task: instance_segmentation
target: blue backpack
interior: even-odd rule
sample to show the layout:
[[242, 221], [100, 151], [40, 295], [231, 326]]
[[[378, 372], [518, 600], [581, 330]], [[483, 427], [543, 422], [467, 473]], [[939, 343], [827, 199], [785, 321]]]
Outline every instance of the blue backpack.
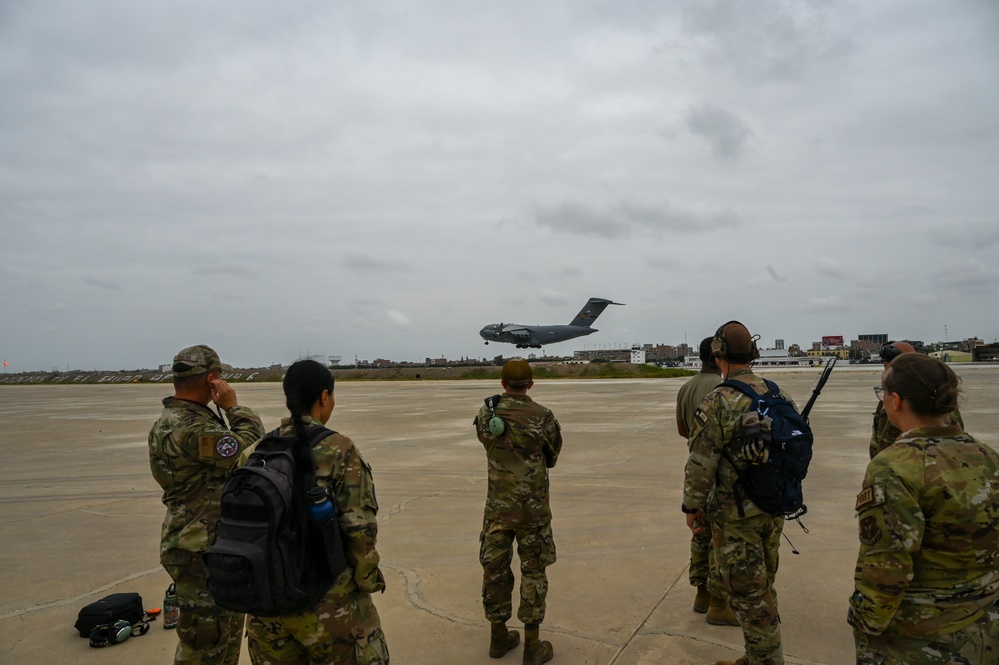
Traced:
[[[759, 396], [752, 387], [740, 381], [728, 380], [720, 384], [740, 391], [753, 400], [750, 409], [742, 418], [742, 464], [738, 464], [726, 454], [726, 458], [736, 470], [742, 488], [750, 500], [765, 513], [789, 519], [796, 519], [808, 512], [803, 500], [802, 482], [806, 475], [812, 455], [813, 435], [807, 417], [800, 414], [790, 402], [780, 395], [780, 389], [774, 382], [764, 379], [769, 392]], [[745, 516], [737, 485], [736, 494], [740, 517]]]

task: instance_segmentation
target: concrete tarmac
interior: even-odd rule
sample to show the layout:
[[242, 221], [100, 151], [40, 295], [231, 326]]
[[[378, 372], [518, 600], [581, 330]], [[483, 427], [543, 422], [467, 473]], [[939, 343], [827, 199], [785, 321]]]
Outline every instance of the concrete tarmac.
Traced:
[[[169, 578], [158, 563], [158, 547], [164, 508], [148, 467], [146, 437], [170, 385], [0, 386], [0, 505], [0, 664], [99, 663], [103, 664], [171, 663], [177, 636], [156, 621], [148, 634], [105, 649], [92, 649], [72, 628], [80, 607], [113, 592], [139, 591], [147, 608], [161, 606]], [[558, 562], [549, 569], [548, 614], [541, 633], [555, 645], [555, 663], [617, 665], [712, 663], [742, 654], [741, 629], [711, 626], [690, 610], [694, 593], [687, 580], [690, 535], [679, 510], [686, 449], [674, 426], [675, 395], [684, 379], [540, 380], [530, 395], [556, 412], [566, 444], [550, 479]], [[389, 589], [376, 599], [394, 665], [479, 664], [520, 661], [520, 648], [498, 661], [488, 658], [488, 627], [481, 608], [478, 541], [486, 484], [486, 458], [470, 424], [484, 397], [500, 391], [494, 382], [338, 382], [332, 427], [351, 437], [373, 469], [380, 507], [378, 544]], [[864, 472], [879, 367], [849, 366], [836, 369], [813, 410], [815, 454], [805, 486], [807, 534], [793, 522], [784, 529], [800, 555], [785, 540], [777, 582], [786, 662], [813, 665], [854, 663], [852, 636], [845, 619], [858, 543], [853, 506]], [[999, 373], [994, 366], [957, 366], [966, 391], [962, 412], [969, 433], [999, 449]], [[284, 413], [280, 384], [236, 385], [240, 403], [257, 409], [269, 430]], [[756, 370], [779, 383], [803, 407], [819, 371]]]

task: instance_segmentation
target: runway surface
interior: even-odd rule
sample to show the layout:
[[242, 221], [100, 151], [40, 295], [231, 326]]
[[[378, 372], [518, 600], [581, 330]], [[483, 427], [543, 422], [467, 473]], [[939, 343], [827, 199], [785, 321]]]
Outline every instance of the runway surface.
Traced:
[[[81, 607], [112, 592], [138, 591], [147, 607], [161, 606], [169, 579], [157, 560], [163, 510], [159, 489], [149, 473], [146, 438], [170, 385], [0, 386], [0, 543], [0, 663], [99, 663], [104, 664], [171, 663], [177, 636], [155, 622], [149, 634], [110, 648], [92, 649], [71, 628]], [[686, 446], [674, 427], [675, 395], [684, 379], [538, 381], [530, 395], [555, 411], [564, 432], [564, 451], [550, 478], [558, 562], [549, 569], [548, 615], [541, 633], [555, 645], [555, 663], [618, 665], [709, 663], [743, 653], [739, 628], [710, 626], [690, 609], [694, 593], [687, 580], [689, 535], [679, 508]], [[373, 469], [380, 507], [379, 546], [389, 590], [376, 598], [394, 665], [519, 662], [519, 648], [499, 661], [488, 658], [488, 626], [481, 611], [478, 542], [486, 484], [486, 458], [470, 424], [484, 398], [501, 390], [494, 382], [339, 382], [331, 427], [351, 437]], [[836, 369], [814, 409], [815, 454], [805, 486], [807, 535], [792, 522], [784, 530], [801, 554], [783, 542], [777, 584], [786, 662], [806, 664], [845, 664], [854, 662], [852, 639], [845, 617], [858, 544], [853, 506], [864, 472], [879, 366]], [[999, 372], [995, 366], [956, 366], [966, 393], [961, 409], [969, 433], [999, 449]], [[285, 412], [280, 384], [236, 385], [240, 403], [257, 409], [269, 430]], [[803, 406], [819, 372], [758, 369], [759, 373], [777, 382]]]

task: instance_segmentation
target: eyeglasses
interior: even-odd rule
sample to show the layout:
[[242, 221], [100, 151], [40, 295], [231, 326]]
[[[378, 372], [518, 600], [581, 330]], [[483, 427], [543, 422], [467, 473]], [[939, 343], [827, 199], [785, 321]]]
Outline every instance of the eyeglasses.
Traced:
[[877, 397], [880, 401], [883, 401], [884, 386], [877, 386], [873, 388], [873, 389]]

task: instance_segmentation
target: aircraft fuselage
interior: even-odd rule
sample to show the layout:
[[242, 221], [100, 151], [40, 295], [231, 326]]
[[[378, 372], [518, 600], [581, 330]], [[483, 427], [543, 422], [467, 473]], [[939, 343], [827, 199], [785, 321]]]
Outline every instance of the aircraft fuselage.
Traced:
[[590, 298], [576, 316], [567, 325], [538, 325], [506, 324], [502, 323], [485, 325], [479, 333], [486, 343], [498, 342], [515, 344], [519, 348], [540, 348], [544, 345], [560, 342], [594, 333], [598, 331], [590, 326], [608, 305], [621, 305], [610, 300], [601, 298]]

